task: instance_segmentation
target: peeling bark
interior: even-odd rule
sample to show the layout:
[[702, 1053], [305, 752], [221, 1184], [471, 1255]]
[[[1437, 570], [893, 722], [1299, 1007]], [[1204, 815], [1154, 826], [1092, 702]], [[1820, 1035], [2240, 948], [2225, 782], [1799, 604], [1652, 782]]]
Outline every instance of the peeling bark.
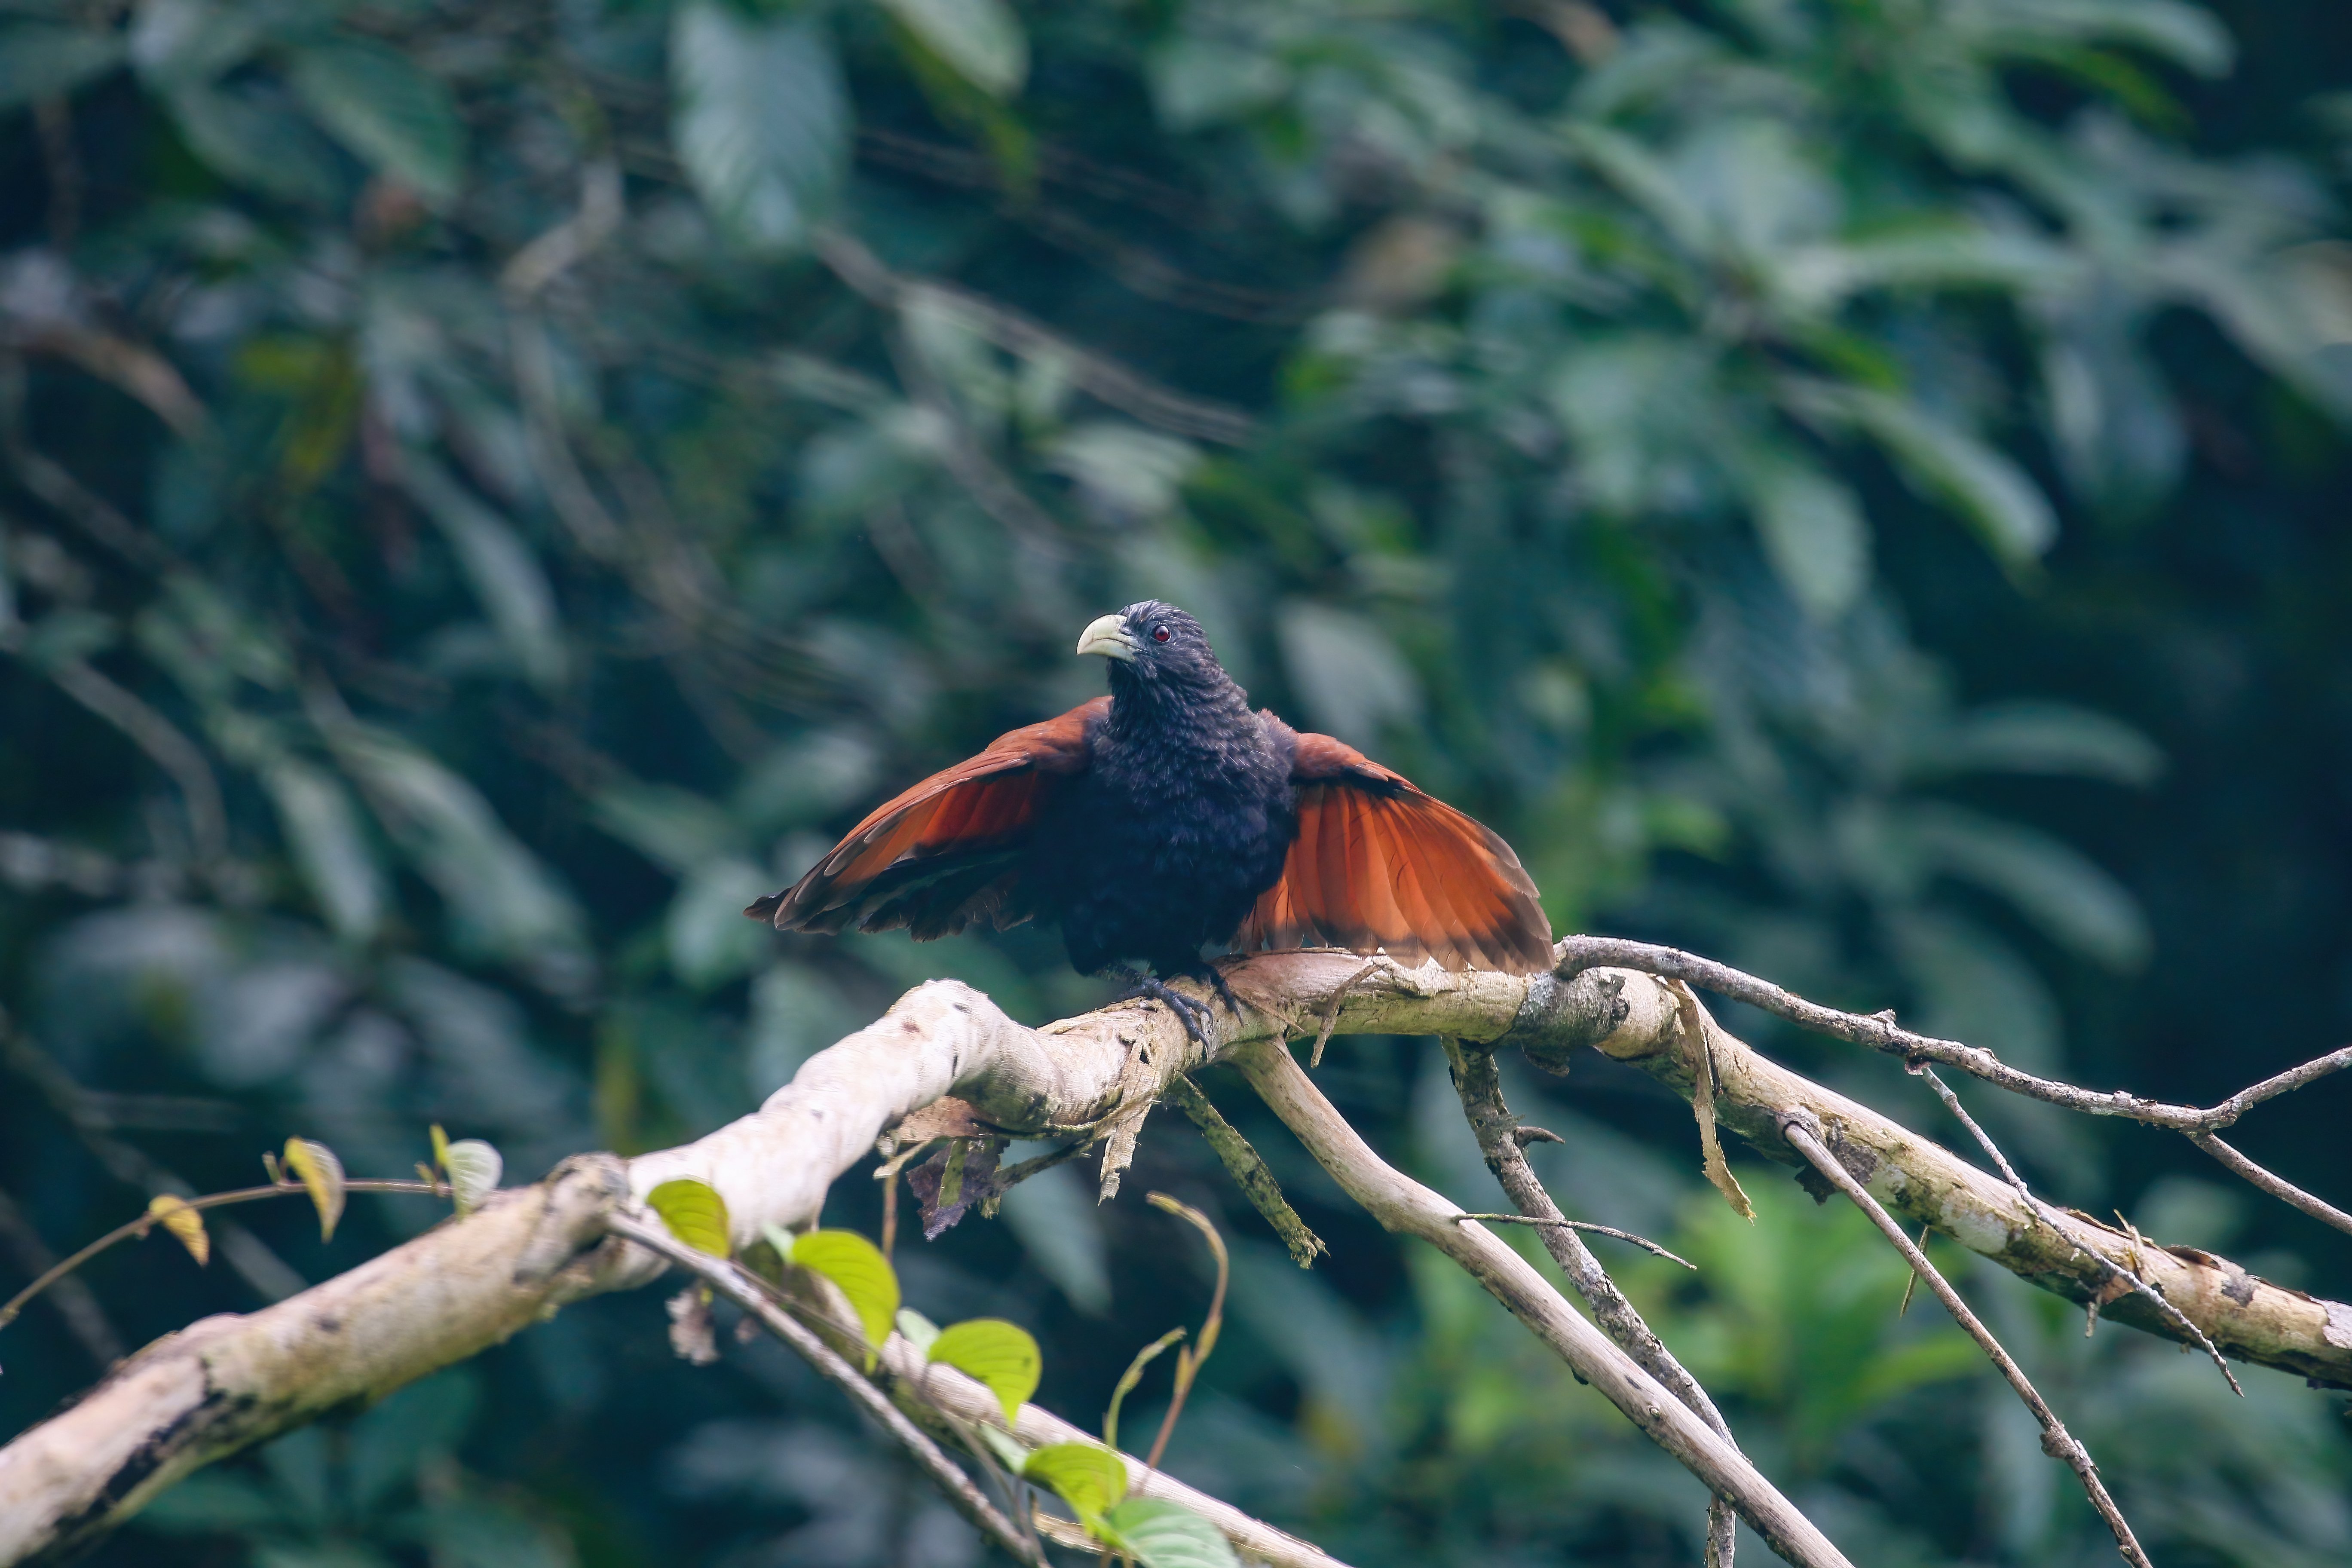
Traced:
[[[1233, 965], [1227, 979], [1248, 1006], [1239, 1019], [1220, 1007], [1205, 1050], [1158, 1005], [1130, 1003], [1028, 1030], [965, 985], [940, 981], [910, 991], [883, 1018], [818, 1055], [756, 1112], [692, 1144], [623, 1163], [606, 1154], [568, 1160], [541, 1184], [499, 1194], [484, 1208], [261, 1312], [209, 1318], [146, 1347], [68, 1408], [0, 1447], [0, 1563], [55, 1560], [105, 1531], [190, 1470], [344, 1405], [365, 1402], [498, 1342], [572, 1300], [653, 1279], [658, 1260], [604, 1236], [605, 1216], [674, 1175], [708, 1180], [726, 1199], [738, 1243], [814, 1218], [828, 1186], [910, 1114], [952, 1095], [990, 1131], [1102, 1135], [1163, 1090], [1171, 1076], [1316, 1030], [1328, 1013], [1340, 1032], [1439, 1035], [1516, 1046], [1556, 1071], [1583, 1045], [1636, 1064], [1687, 1096], [1693, 1060], [1676, 1028], [1677, 1000], [1662, 982], [1636, 971], [1590, 969], [1570, 980], [1412, 969], [1336, 952], [1263, 955]], [[2075, 1236], [2132, 1264], [2230, 1354], [2352, 1388], [2352, 1307], [2282, 1288], [2201, 1250], [2151, 1245], [2076, 1215], [2044, 1220], [2007, 1184], [1889, 1119], [1765, 1059], [1706, 1019], [1722, 1122], [1771, 1160], [1797, 1163], [1776, 1118], [1801, 1108], [1820, 1120], [1827, 1146], [1879, 1201], [2048, 1289], [2082, 1302], [2099, 1293], [2104, 1269]], [[1559, 1300], [1548, 1284], [1496, 1275], [1497, 1292], [1531, 1325]], [[2111, 1318], [2168, 1338], [2176, 1330], [2140, 1297], [2106, 1303]], [[1727, 1447], [1693, 1421], [1692, 1454]], [[1629, 1389], [1658, 1386], [1628, 1360]], [[1640, 1407], [1627, 1412], [1649, 1431], [1661, 1418]]]

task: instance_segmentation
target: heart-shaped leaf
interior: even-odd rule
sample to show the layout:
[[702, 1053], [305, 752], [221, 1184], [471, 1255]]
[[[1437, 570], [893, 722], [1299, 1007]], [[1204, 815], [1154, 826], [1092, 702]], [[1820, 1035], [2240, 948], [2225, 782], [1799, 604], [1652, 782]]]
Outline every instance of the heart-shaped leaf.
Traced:
[[1065, 1442], [1036, 1450], [1021, 1465], [1022, 1479], [1052, 1489], [1066, 1501], [1090, 1531], [1124, 1495], [1129, 1483], [1124, 1459], [1108, 1448], [1087, 1442]]
[[984, 1384], [1001, 1401], [1008, 1427], [1015, 1423], [1020, 1406], [1036, 1389], [1042, 1371], [1042, 1357], [1035, 1340], [1025, 1331], [1002, 1319], [978, 1319], [953, 1324], [942, 1330], [927, 1352], [927, 1361], [953, 1366]]
[[789, 1258], [793, 1265], [822, 1275], [840, 1289], [858, 1315], [869, 1347], [877, 1350], [887, 1342], [898, 1313], [900, 1287], [890, 1263], [872, 1242], [854, 1231], [816, 1229], [801, 1236], [793, 1242]]
[[716, 1190], [704, 1182], [689, 1178], [676, 1178], [656, 1185], [647, 1196], [646, 1202], [677, 1239], [700, 1251], [721, 1258], [731, 1256], [730, 1230], [726, 1205]]
[[1239, 1560], [1226, 1537], [1204, 1517], [1172, 1502], [1154, 1499], [1130, 1498], [1108, 1510], [1096, 1531], [1122, 1552], [1136, 1558], [1146, 1568], [1239, 1568]]

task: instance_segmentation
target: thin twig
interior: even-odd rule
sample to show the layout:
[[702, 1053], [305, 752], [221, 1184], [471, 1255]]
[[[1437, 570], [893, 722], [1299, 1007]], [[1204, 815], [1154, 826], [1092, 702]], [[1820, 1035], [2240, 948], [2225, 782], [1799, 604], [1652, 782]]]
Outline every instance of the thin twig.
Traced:
[[[13, 1028], [4, 1010], [0, 1010], [0, 1065], [30, 1081], [114, 1181], [153, 1196], [166, 1194], [185, 1199], [196, 1196], [194, 1185], [137, 1148], [110, 1134], [117, 1122], [102, 1109], [104, 1100], [83, 1087], [27, 1037]], [[264, 1300], [280, 1300], [307, 1288], [308, 1282], [252, 1232], [226, 1218], [215, 1229], [225, 1261]]]
[[927, 1149], [937, 1140], [926, 1139], [898, 1151], [874, 1172], [874, 1179], [883, 1184], [882, 1199], [883, 1211], [879, 1244], [886, 1260], [891, 1258], [894, 1253], [898, 1205], [898, 1176], [905, 1166], [919, 1153]]
[[150, 347], [102, 330], [50, 319], [36, 324], [20, 321], [0, 330], [0, 342], [13, 350], [60, 359], [139, 401], [185, 441], [197, 442], [210, 431], [210, 415], [174, 366]]
[[1164, 1194], [1156, 1192], [1146, 1194], [1150, 1205], [1187, 1221], [1202, 1232], [1214, 1257], [1217, 1277], [1212, 1299], [1200, 1332], [1192, 1344], [1179, 1350], [1171, 1399], [1145, 1462], [1147, 1471], [1157, 1470], [1198, 1372], [1217, 1343], [1222, 1326], [1222, 1316], [1230, 1277], [1228, 1248], [1213, 1223], [1200, 1211]]
[[[163, 1215], [152, 1209], [92, 1241], [42, 1273], [0, 1307], [0, 1328], [7, 1325], [41, 1292], [92, 1258], [128, 1237], [143, 1237], [165, 1220]], [[310, 1188], [300, 1182], [278, 1182], [270, 1184], [176, 1200], [181, 1209], [198, 1211], [281, 1196], [310, 1194]], [[448, 1197], [452, 1191], [446, 1183], [371, 1178], [347, 1180], [341, 1184], [346, 1192], [402, 1193]]]
[[[595, 493], [571, 447], [563, 427], [553, 346], [545, 324], [533, 313], [519, 309], [509, 312], [509, 323], [514, 381], [525, 417], [525, 431], [533, 462], [553, 510], [583, 554], [609, 564], [626, 565], [629, 549], [623, 529]], [[675, 621], [682, 618], [668, 583], [650, 582], [641, 573], [634, 581], [655, 590], [647, 595]]]
[[[1465, 1215], [1456, 1217], [1522, 1223], [1537, 1226], [1544, 1245], [1613, 1342], [1718, 1436], [1738, 1447], [1727, 1422], [1704, 1388], [1664, 1344], [1576, 1232], [1588, 1226], [1566, 1219], [1535, 1173], [1517, 1135], [1520, 1125], [1502, 1097], [1499, 1072], [1493, 1051], [1467, 1047], [1457, 1038], [1441, 1036], [1456, 1090], [1487, 1166], [1521, 1213], [1517, 1216]], [[1732, 1568], [1738, 1516], [1727, 1500], [1718, 1492], [1709, 1500], [1706, 1568]], [[1608, 1231], [1692, 1268], [1686, 1261], [1628, 1232]]]
[[2352, 1235], [2352, 1215], [2275, 1175], [2211, 1132], [2193, 1132], [2187, 1135], [2191, 1142], [2252, 1184], [2337, 1229]]
[[2200, 1108], [2142, 1099], [2125, 1090], [2095, 1091], [2028, 1074], [2001, 1062], [1991, 1050], [1902, 1030], [1890, 1010], [1868, 1016], [1845, 1013], [1808, 1001], [1760, 978], [1677, 949], [1613, 938], [1570, 936], [1558, 944], [1556, 975], [1563, 980], [1597, 966], [1626, 968], [1704, 987], [1810, 1029], [1900, 1058], [1912, 1067], [1929, 1061], [1958, 1068], [2010, 1091], [2088, 1114], [2118, 1116], [2181, 1132], [2249, 1183], [2350, 1234], [2352, 1218], [2231, 1149], [2226, 1155], [2200, 1137], [2233, 1124], [2255, 1106], [2352, 1066], [2352, 1047], [2344, 1047], [2243, 1089], [2210, 1108]]
[[[2202, 1349], [2241, 1398], [2244, 1394], [2217, 1346], [2193, 1321], [2131, 1268], [2075, 1236], [2069, 1240], [2109, 1268], [2190, 1337]], [[1970, 1132], [2004, 1177], [2045, 1222], [2056, 1226], [2056, 1215], [2048, 1205], [2036, 1196], [1987, 1132], [1964, 1108], [1955, 1092], [1928, 1067], [1922, 1063], [1914, 1070], [1927, 1082], [1949, 1111]]]
[[618, 163], [608, 155], [593, 159], [582, 166], [581, 203], [572, 216], [520, 247], [500, 268], [499, 286], [511, 305], [525, 305], [554, 280], [590, 257], [617, 232], [625, 216], [625, 187]]
[[976, 505], [1015, 540], [1052, 560], [1066, 559], [1070, 551], [1063, 523], [1003, 469], [975, 436], [928, 362], [901, 330], [884, 333], [885, 347], [910, 402], [937, 419], [943, 436], [936, 450], [939, 460]]
[[[1898, 1304], [1897, 1319], [1906, 1315], [1915, 1295], [1919, 1277], [1916, 1272], [1906, 1271], [1904, 1292]], [[1933, 1226], [1923, 1225], [1916, 1244], [1924, 1251], [1927, 1239], [1933, 1232]]]
[[[896, 329], [884, 332], [886, 349], [908, 397], [918, 406], [936, 416], [946, 435], [937, 455], [971, 500], [1013, 538], [1051, 557], [1059, 558], [1068, 552], [1060, 522], [996, 464], [971, 433], [922, 355]], [[901, 322], [916, 296], [870, 250], [846, 234], [828, 229], [816, 236], [815, 252], [832, 270], [861, 296], [893, 311]], [[980, 302], [966, 300], [976, 311]]]
[[1192, 1120], [1250, 1202], [1282, 1238], [1293, 1260], [1303, 1268], [1311, 1267], [1316, 1257], [1328, 1252], [1325, 1243], [1303, 1221], [1283, 1194], [1269, 1166], [1247, 1139], [1229, 1123], [1197, 1086], [1182, 1074], [1171, 1075], [1161, 1097], [1173, 1102]]
[[1006, 351], [1031, 359], [1050, 359], [1066, 366], [1071, 382], [1104, 403], [1140, 421], [1187, 437], [1233, 446], [1244, 445], [1255, 437], [1255, 423], [1247, 413], [1230, 405], [1188, 396], [1159, 384], [1110, 357], [1081, 346], [1010, 308], [956, 286], [896, 274], [866, 246], [842, 231], [828, 228], [817, 236], [815, 247], [820, 258], [853, 289], [875, 304], [897, 310], [922, 301], [951, 311], [965, 324]]
[[1802, 1110], [1782, 1115], [1780, 1124], [1789, 1142], [1862, 1210], [1901, 1253], [1916, 1276], [1925, 1280], [1958, 1323], [1977, 1342], [2032, 1414], [2042, 1429], [2042, 1450], [2074, 1468], [2093, 1505], [2114, 1533], [2120, 1553], [2137, 1568], [2153, 1568], [2129, 1525], [2105, 1486], [2086, 1450], [2070, 1433], [2010, 1354], [1891, 1215], [1820, 1141], [1818, 1121]]
[[1076, 1158], [1089, 1146], [1089, 1140], [1084, 1136], [1071, 1140], [1059, 1148], [999, 1170], [988, 1181], [992, 1192], [999, 1194], [1032, 1176]]
[[1180, 1324], [1138, 1352], [1116, 1384], [1106, 1411], [1103, 1426], [1103, 1445], [1117, 1450], [1118, 1416], [1125, 1398], [1139, 1384], [1145, 1367], [1166, 1350], [1184, 1338], [1188, 1331]]
[[26, 381], [23, 358], [16, 352], [0, 352], [0, 452], [5, 452], [26, 490], [80, 529], [85, 534], [131, 566], [154, 575], [163, 575], [180, 565], [176, 552], [76, 478], [68, 469], [31, 445], [25, 416]]
[[910, 1455], [961, 1514], [1014, 1559], [1037, 1568], [1048, 1568], [1042, 1552], [982, 1493], [970, 1478], [893, 1403], [816, 1333], [779, 1308], [745, 1271], [732, 1262], [689, 1248], [659, 1226], [625, 1214], [614, 1214], [606, 1221], [610, 1230], [694, 1275], [757, 1320], [771, 1333], [792, 1348], [878, 1424]]
[[1815, 1031], [1912, 1061], [1925, 1060], [1958, 1068], [2007, 1089], [2090, 1114], [2120, 1116], [2179, 1131], [2207, 1131], [2230, 1126], [2254, 1105], [2352, 1066], [2352, 1047], [2347, 1047], [2250, 1087], [2209, 1109], [2145, 1100], [2123, 1090], [2095, 1091], [2036, 1077], [2002, 1063], [1991, 1050], [1902, 1030], [1890, 1012], [1866, 1016], [1841, 1012], [1801, 998], [1768, 981], [1678, 949], [1612, 938], [1570, 936], [1559, 944], [1562, 957], [1555, 973], [1563, 979], [1597, 966], [1625, 968], [1698, 985]]
[[[82, 1279], [65, 1278], [58, 1280], [49, 1300], [68, 1328], [102, 1371], [110, 1366], [128, 1352], [96, 1296]], [[8, 1238], [28, 1274], [43, 1274], [57, 1261], [41, 1235], [5, 1192], [0, 1192], [0, 1236]]]
[[1633, 1233], [1596, 1223], [1570, 1219], [1494, 1213], [1465, 1213], [1454, 1216], [1459, 1221], [1473, 1221], [1538, 1227], [1554, 1226], [1601, 1235], [1635, 1245], [1661, 1258], [1695, 1271], [1696, 1266], [1658, 1244]]
[[[1349, 1197], [1365, 1206], [1386, 1229], [1418, 1236], [1454, 1260], [1641, 1430], [1733, 1506], [1785, 1561], [1809, 1568], [1849, 1568], [1850, 1560], [1722, 1434], [1601, 1329], [1573, 1309], [1556, 1287], [1514, 1249], [1486, 1230], [1454, 1222], [1460, 1207], [1388, 1165], [1321, 1092], [1292, 1054], [1270, 1043], [1232, 1057], [1274, 1110]], [[1577, 1242], [1577, 1252], [1591, 1258], [1572, 1231], [1547, 1230], [1542, 1235]], [[1595, 1261], [1591, 1276], [1606, 1280]]]
[[2025, 1182], [1990, 1136], [1966, 1110], [1954, 1092], [1930, 1067], [1922, 1064], [1913, 1070], [1927, 1081], [1949, 1111], [1974, 1138], [2005, 1180], [2022, 1195], [2032, 1196]]
[[2209, 1128], [2225, 1127], [2235, 1121], [2251, 1107], [2306, 1086], [2313, 1081], [2352, 1066], [2352, 1046], [2348, 1046], [2288, 1069], [2242, 1089], [2204, 1113]]

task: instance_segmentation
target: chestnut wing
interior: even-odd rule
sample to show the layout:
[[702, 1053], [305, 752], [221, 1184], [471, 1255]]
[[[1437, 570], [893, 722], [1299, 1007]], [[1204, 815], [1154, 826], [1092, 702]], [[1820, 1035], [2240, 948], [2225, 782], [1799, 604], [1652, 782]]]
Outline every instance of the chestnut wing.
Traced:
[[1551, 934], [1534, 886], [1513, 851], [1498, 835], [1336, 739], [1302, 732], [1291, 774], [1297, 797], [1298, 829], [1277, 883], [1260, 897], [1234, 941], [1244, 952], [1329, 944], [1366, 954], [1380, 949], [1407, 965], [1434, 958], [1447, 971], [1479, 968], [1525, 974], [1543, 972], [1552, 965]]
[[744, 911], [782, 930], [835, 932], [852, 925], [870, 932], [908, 927], [918, 941], [950, 934], [984, 919], [1004, 928], [1030, 917], [1021, 877], [1024, 854], [1064, 781], [1087, 768], [1093, 734], [1102, 722], [1111, 700], [1104, 696], [1053, 719], [1002, 735], [980, 753], [917, 784], [867, 816], [788, 891], [762, 899]]

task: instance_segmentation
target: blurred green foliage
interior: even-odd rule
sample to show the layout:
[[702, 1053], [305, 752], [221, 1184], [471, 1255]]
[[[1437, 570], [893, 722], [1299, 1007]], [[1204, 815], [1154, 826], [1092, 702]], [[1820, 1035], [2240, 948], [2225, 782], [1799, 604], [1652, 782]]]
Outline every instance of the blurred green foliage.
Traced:
[[[0, 25], [0, 999], [20, 1036], [0, 1108], [0, 1250], [28, 1269], [184, 1181], [223, 1186], [290, 1131], [331, 1142], [356, 1175], [405, 1172], [433, 1121], [496, 1142], [520, 1178], [581, 1147], [652, 1148], [728, 1121], [913, 981], [951, 973], [1035, 1019], [1098, 1000], [1045, 940], [777, 942], [736, 911], [793, 876], [878, 792], [1094, 689], [1066, 649], [1087, 618], [1147, 595], [1195, 609], [1260, 701], [1370, 748], [1509, 833], [1562, 928], [1640, 929], [2046, 1068], [2207, 1098], [2329, 1042], [2346, 1010], [2343, 766], [2346, 440], [2352, 399], [2351, 112], [2312, 93], [2352, 52], [2327, 6], [2210, 11], [2168, 0], [1725, 0], [1714, 5], [770, 3], [12, 0]], [[361, 1416], [183, 1486], [102, 1561], [299, 1564], [969, 1562], [971, 1539], [804, 1374], [761, 1345], [715, 1374], [666, 1363], [655, 1303], [599, 1301]], [[1358, 1562], [1689, 1561], [1702, 1500], [1455, 1274], [1380, 1237], [1272, 1134], [1259, 1139], [1338, 1256], [1301, 1276], [1268, 1245], [1237, 1250], [1234, 1331], [1179, 1437], [1176, 1468]], [[1626, 1270], [1744, 1436], [1862, 1562], [2055, 1563], [2104, 1558], [2104, 1535], [1929, 1302], [1895, 1320], [1902, 1271], [1857, 1222], [1759, 1176], [1753, 1231], [1692, 1188], [1687, 1116], [1602, 1071], [1516, 1100], [1572, 1140], [1548, 1173], [1578, 1210], [1667, 1236], [1702, 1271]], [[2259, 1373], [2241, 1405], [2201, 1366], [1994, 1278], [1974, 1282], [2168, 1563], [2343, 1562], [2352, 1451], [2329, 1407]], [[1083, 1421], [1192, 1280], [1155, 1217], [1055, 1171], [900, 1267], [922, 1310], [1029, 1321], [1047, 1343], [1047, 1402]], [[393, 1197], [362, 1205], [331, 1250], [277, 1215], [224, 1224], [209, 1275], [157, 1245], [93, 1268], [97, 1318], [29, 1318], [0, 1343], [0, 1426], [18, 1428], [92, 1374], [89, 1356], [334, 1271], [430, 1217]], [[2326, 1246], [2042, 1107], [1981, 1103], [1985, 1119], [2052, 1190], [2197, 1245]], [[1483, 1209], [1483, 1173], [1423, 1049], [1342, 1045], [1328, 1077], [1368, 1132]], [[1215, 1207], [1214, 1164], [1160, 1124], [1142, 1168]], [[1936, 1127], [1901, 1078], [1781, 1039], [1810, 1066]], [[2212, 958], [2263, 964], [2293, 999], [2193, 984]], [[2321, 1285], [2352, 1275], [2274, 1251], [2250, 1261]], [[850, 1180], [834, 1223], [869, 1224], [874, 1196]]]

